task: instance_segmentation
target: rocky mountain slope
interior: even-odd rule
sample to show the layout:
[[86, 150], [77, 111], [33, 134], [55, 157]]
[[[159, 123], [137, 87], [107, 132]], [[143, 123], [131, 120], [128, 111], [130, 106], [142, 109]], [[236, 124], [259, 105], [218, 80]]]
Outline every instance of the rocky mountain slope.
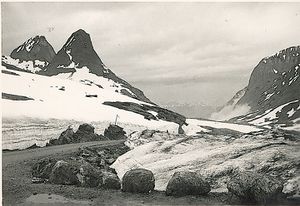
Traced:
[[[236, 114], [232, 121], [236, 121], [249, 122], [255, 124], [259, 123], [261, 125], [273, 125], [290, 126], [299, 123], [300, 111], [299, 101], [300, 99], [300, 81], [299, 77], [300, 71], [300, 46], [295, 47], [291, 47], [283, 50], [270, 57], [263, 58], [254, 69], [250, 77], [249, 83], [245, 90], [243, 95], [239, 95], [240, 97], [237, 102], [232, 101], [227, 104], [233, 105], [233, 110], [237, 108], [245, 106], [249, 108], [247, 112]], [[231, 116], [226, 119], [233, 118]]]
[[[88, 75], [92, 78], [96, 76], [104, 78], [111, 80], [115, 83], [114, 87], [116, 87], [116, 91], [133, 98], [146, 102], [151, 103], [151, 101], [144, 95], [142, 91], [132, 86], [124, 80], [120, 78], [104, 65], [104, 64], [93, 48], [92, 42], [89, 34], [84, 31], [85, 30], [80, 29], [72, 34], [67, 41], [55, 56], [51, 62], [44, 70], [39, 72], [39, 74], [49, 76], [53, 76], [58, 75], [64, 73], [70, 77], [74, 78], [76, 75], [76, 71], [83, 70], [84, 69], [88, 71]], [[85, 79], [81, 79], [80, 81], [85, 81]]]
[[[13, 51], [11, 57], [3, 56], [2, 61], [2, 73], [4, 76], [2, 84], [2, 94], [3, 118], [40, 118], [73, 119], [79, 121], [107, 121], [112, 122], [116, 121], [126, 123], [135, 124], [158, 129], [163, 128], [170, 131], [177, 132], [180, 127], [185, 124], [185, 117], [169, 110], [160, 107], [153, 103], [144, 95], [142, 91], [132, 86], [124, 80], [120, 78], [105, 66], [93, 48], [90, 36], [84, 30], [78, 30], [72, 34], [59, 52], [52, 58], [51, 52], [46, 53], [44, 49], [38, 50], [39, 45], [46, 42], [45, 38], [39, 36], [28, 41]], [[45, 66], [35, 70], [29, 70], [20, 66], [19, 62], [24, 59], [33, 62], [46, 60]], [[36, 53], [36, 59], [33, 57]]]
[[2, 64], [12, 69], [19, 70], [19, 69], [35, 73], [39, 71], [40, 71], [51, 62], [55, 55], [56, 54], [53, 48], [49, 42], [48, 42], [44, 36], [40, 36], [36, 36], [29, 39], [21, 45], [19, 46], [11, 52], [10, 56], [2, 56]]

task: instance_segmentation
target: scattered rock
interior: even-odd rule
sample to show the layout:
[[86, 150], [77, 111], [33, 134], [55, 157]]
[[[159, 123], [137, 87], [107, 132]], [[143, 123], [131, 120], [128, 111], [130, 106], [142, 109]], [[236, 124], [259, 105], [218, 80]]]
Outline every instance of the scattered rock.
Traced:
[[148, 193], [154, 190], [155, 185], [155, 181], [153, 173], [149, 170], [140, 168], [138, 169], [133, 169], [126, 172], [122, 179], [122, 191], [126, 192], [139, 193]]
[[121, 188], [120, 180], [117, 175], [111, 172], [103, 172], [102, 181], [99, 185], [99, 187], [102, 187], [106, 189], [117, 189], [117, 190]]
[[121, 139], [126, 139], [126, 135], [125, 137], [126, 132], [123, 129], [123, 128], [117, 125], [113, 125], [111, 124], [106, 130], [105, 128], [104, 135], [104, 136], [112, 140]]
[[175, 172], [172, 177], [168, 183], [166, 190], [166, 195], [174, 196], [195, 195], [204, 195], [209, 193], [211, 189], [211, 188], [208, 182], [204, 180], [201, 176], [194, 172], [186, 171], [182, 171], [184, 172]]
[[36, 163], [33, 165], [32, 172], [33, 177], [41, 178], [45, 179], [49, 179], [49, 177], [51, 173], [52, 169], [57, 161], [56, 159], [47, 157], [40, 160]]
[[78, 171], [78, 169], [69, 163], [66, 162], [62, 160], [61, 160], [57, 162], [56, 163], [53, 168], [49, 179], [50, 183], [66, 185], [76, 185], [80, 182], [79, 181], [76, 175]]
[[234, 175], [230, 180], [227, 185], [228, 191], [235, 195], [243, 202], [265, 203], [274, 199], [280, 196], [282, 192], [283, 186], [282, 182], [270, 176], [266, 176], [258, 173], [252, 172], [239, 172]]

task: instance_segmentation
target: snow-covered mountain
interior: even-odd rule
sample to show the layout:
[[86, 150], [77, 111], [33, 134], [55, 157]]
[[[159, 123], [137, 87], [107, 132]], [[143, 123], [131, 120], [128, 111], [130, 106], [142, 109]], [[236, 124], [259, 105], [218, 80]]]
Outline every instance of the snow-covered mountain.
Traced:
[[35, 73], [40, 71], [51, 62], [55, 55], [55, 52], [53, 48], [49, 42], [48, 42], [44, 36], [40, 36], [36, 36], [31, 38], [26, 41], [11, 52], [10, 56], [2, 56], [2, 64], [11, 69], [20, 70], [24, 70], [26, 71]]
[[[48, 76], [52, 76], [64, 74], [65, 77], [71, 77], [80, 81], [90, 80], [94, 80], [100, 77], [115, 83], [110, 86], [115, 88], [115, 91], [128, 96], [145, 102], [152, 103], [143, 93], [142, 91], [132, 86], [124, 80], [120, 78], [104, 65], [104, 64], [93, 48], [92, 42], [89, 34], [84, 31], [85, 30], [80, 29], [72, 34], [67, 41], [54, 57], [50, 64], [46, 66], [44, 70], [39, 72], [40, 74]], [[78, 73], [81, 70], [86, 70], [84, 77], [79, 77]]]
[[[38, 118], [47, 119], [51, 118], [58, 119], [72, 119], [80, 121], [104, 121], [114, 122], [117, 117], [119, 122], [139, 125], [143, 125], [147, 128], [166, 130], [177, 133], [185, 123], [185, 117], [169, 110], [160, 107], [153, 103], [144, 95], [142, 91], [132, 86], [124, 80], [115, 75], [111, 70], [106, 67], [93, 48], [90, 36], [84, 30], [78, 30], [72, 34], [59, 52], [55, 55], [47, 65], [39, 70], [30, 71], [20, 66], [20, 59], [25, 61], [20, 52], [32, 52], [41, 42], [41, 38], [46, 41], [44, 37], [38, 37], [26, 42], [13, 51], [13, 53], [19, 52], [20, 56], [11, 55], [10, 57], [4, 56], [2, 59], [2, 73], [3, 77], [2, 84], [2, 109], [4, 118]], [[29, 59], [25, 59], [32, 62], [46, 60], [41, 58], [34, 59], [32, 55]], [[36, 51], [36, 57], [47, 56], [39, 53], [45, 51], [41, 49]]]
[[[300, 117], [300, 81], [299, 77], [300, 71], [300, 46], [295, 47], [291, 47], [283, 50], [270, 57], [263, 58], [254, 69], [250, 77], [249, 83], [245, 90], [241, 90], [238, 101], [230, 101], [228, 104], [232, 105], [232, 113], [235, 113], [235, 117], [227, 116], [227, 119], [233, 118], [230, 121], [246, 122], [254, 124], [274, 126], [278, 125], [283, 127], [295, 125], [300, 123], [299, 119]], [[241, 112], [234, 112], [239, 110], [242, 108], [247, 108]], [[215, 116], [220, 115], [221, 111], [215, 115]]]

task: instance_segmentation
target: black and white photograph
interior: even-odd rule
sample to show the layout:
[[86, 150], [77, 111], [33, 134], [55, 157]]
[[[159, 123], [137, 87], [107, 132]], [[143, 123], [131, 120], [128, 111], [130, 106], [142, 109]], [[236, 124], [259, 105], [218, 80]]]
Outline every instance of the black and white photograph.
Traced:
[[300, 2], [146, 2], [122, 2], [79, 1], [75, 2], [1, 1], [1, 113], [2, 206], [61, 206], [102, 205], [106, 206], [193, 205], [300, 205]]

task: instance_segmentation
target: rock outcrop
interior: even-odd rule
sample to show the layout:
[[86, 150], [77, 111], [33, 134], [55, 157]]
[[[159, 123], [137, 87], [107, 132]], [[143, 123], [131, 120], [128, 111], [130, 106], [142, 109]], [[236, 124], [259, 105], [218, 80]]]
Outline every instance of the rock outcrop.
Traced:
[[114, 140], [121, 139], [125, 139], [128, 138], [124, 135], [127, 133], [123, 130], [123, 128], [117, 125], [110, 124], [108, 128], [104, 130], [104, 136], [108, 138], [109, 139]]
[[15, 49], [14, 49], [10, 55], [12, 58], [21, 60], [22, 61], [33, 61], [37, 60], [50, 63], [55, 55], [55, 52], [53, 48], [49, 42], [48, 42], [44, 36], [38, 36], [38, 35], [34, 37], [29, 39], [21, 45]]
[[172, 177], [168, 183], [166, 190], [166, 195], [173, 196], [196, 195], [205, 195], [209, 193], [211, 189], [211, 188], [208, 182], [195, 172], [185, 171], [182, 172], [175, 172]]
[[122, 190], [123, 192], [140, 193], [148, 193], [154, 190], [155, 185], [155, 181], [153, 173], [149, 170], [140, 168], [138, 169], [133, 169], [126, 172], [122, 179]]
[[104, 135], [99, 135], [94, 132], [95, 128], [92, 125], [88, 124], [85, 123], [85, 124], [80, 125], [77, 131], [74, 133], [73, 138], [75, 142], [81, 142], [94, 141], [103, 140], [106, 139], [102, 136]]
[[131, 111], [138, 114], [142, 115], [145, 119], [150, 120], [161, 120], [173, 122], [179, 125], [179, 126], [186, 125], [187, 125], [186, 120], [184, 116], [172, 111], [162, 108], [158, 106], [145, 104], [139, 104], [132, 102], [122, 102], [116, 101], [118, 102], [105, 102], [102, 104], [112, 106], [122, 110]]
[[66, 130], [62, 132], [58, 139], [51, 139], [47, 145], [49, 146], [52, 145], [58, 145], [74, 143], [83, 142], [93, 141], [97, 141], [106, 140], [106, 138], [102, 135], [97, 134], [94, 132], [95, 128], [92, 125], [88, 124], [85, 123], [85, 124], [80, 125], [77, 131], [74, 134], [74, 129], [69, 126]]

